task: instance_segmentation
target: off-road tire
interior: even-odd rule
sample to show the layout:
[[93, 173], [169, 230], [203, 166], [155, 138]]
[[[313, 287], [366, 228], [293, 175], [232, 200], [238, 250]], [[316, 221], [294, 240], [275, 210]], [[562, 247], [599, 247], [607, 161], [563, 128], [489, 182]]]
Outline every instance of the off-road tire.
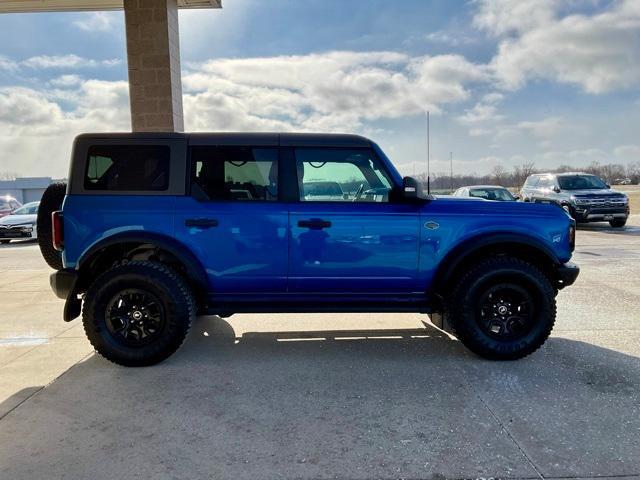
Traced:
[[[457, 282], [448, 301], [449, 318], [456, 335], [467, 348], [481, 357], [492, 360], [514, 360], [527, 356], [539, 348], [549, 336], [555, 322], [556, 306], [554, 289], [548, 278], [535, 266], [520, 259], [508, 256], [498, 256], [481, 261], [473, 266], [462, 275]], [[533, 302], [531, 330], [518, 338], [495, 339], [482, 327], [479, 311], [481, 297], [493, 286], [510, 284], [524, 290], [531, 295]]]
[[67, 184], [63, 182], [58, 182], [48, 186], [43, 195], [38, 209], [37, 220], [37, 239], [40, 249], [42, 255], [48, 265], [55, 270], [59, 270], [63, 269], [62, 257], [60, 252], [54, 249], [52, 241], [52, 225], [51, 214], [55, 211], [60, 210], [66, 193]]
[[627, 221], [627, 219], [616, 219], [609, 221], [610, 226], [614, 228], [621, 228], [625, 226]]
[[[86, 335], [97, 352], [108, 360], [119, 365], [135, 367], [154, 365], [171, 356], [182, 344], [195, 317], [196, 308], [192, 292], [186, 281], [172, 269], [160, 263], [144, 261], [132, 261], [114, 267], [97, 277], [85, 295], [82, 316]], [[108, 306], [112, 299], [127, 289], [134, 289], [147, 292], [159, 300], [164, 312], [164, 323], [151, 343], [139, 346], [126, 345], [119, 336], [110, 331], [107, 322]]]

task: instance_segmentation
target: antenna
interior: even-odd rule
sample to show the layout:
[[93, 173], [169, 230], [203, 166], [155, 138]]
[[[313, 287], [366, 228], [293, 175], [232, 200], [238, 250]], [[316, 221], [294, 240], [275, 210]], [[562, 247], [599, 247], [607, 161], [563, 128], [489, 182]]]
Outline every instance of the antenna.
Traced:
[[431, 112], [427, 111], [427, 194], [430, 195], [430, 113]]

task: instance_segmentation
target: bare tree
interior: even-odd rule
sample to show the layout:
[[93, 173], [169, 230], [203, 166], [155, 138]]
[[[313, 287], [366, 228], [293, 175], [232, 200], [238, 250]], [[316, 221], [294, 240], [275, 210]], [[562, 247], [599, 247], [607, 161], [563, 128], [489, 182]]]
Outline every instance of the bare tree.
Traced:
[[525, 180], [531, 175], [537, 172], [534, 162], [527, 162], [514, 168], [513, 173], [513, 179], [514, 187], [519, 187], [524, 184]]
[[563, 173], [570, 172], [575, 170], [575, 167], [573, 167], [569, 165], [564, 164], [562, 165], [561, 165], [555, 169], [555, 172], [559, 173]]
[[499, 185], [507, 185], [509, 178], [509, 172], [500, 164], [496, 164], [493, 168], [490, 175], [494, 182]]

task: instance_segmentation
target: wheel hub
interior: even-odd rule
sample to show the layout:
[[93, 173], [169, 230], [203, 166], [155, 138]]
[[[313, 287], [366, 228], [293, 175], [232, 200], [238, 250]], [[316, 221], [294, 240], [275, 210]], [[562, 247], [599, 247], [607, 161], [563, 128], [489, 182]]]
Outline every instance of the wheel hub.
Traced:
[[160, 301], [155, 295], [149, 292], [137, 289], [126, 289], [116, 294], [107, 305], [106, 314], [106, 321], [108, 330], [119, 342], [132, 347], [142, 346], [152, 342], [164, 326], [165, 320], [164, 310]]
[[501, 339], [512, 339], [520, 337], [529, 332], [533, 325], [533, 299], [526, 290], [516, 285], [506, 284], [490, 288], [481, 298], [479, 308], [479, 316], [478, 320], [481, 326], [490, 336]]

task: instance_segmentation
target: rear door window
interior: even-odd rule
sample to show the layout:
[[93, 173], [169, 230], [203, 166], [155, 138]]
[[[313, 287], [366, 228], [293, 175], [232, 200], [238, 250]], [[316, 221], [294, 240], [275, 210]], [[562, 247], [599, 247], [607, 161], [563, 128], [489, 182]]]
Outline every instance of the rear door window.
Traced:
[[196, 190], [210, 200], [257, 201], [278, 201], [278, 148], [210, 146], [198, 146], [191, 149], [192, 174], [192, 194], [196, 194]]
[[170, 148], [166, 146], [142, 145], [105, 145], [103, 146], [93, 146], [89, 148], [84, 184], [85, 190], [124, 191], [162, 191], [167, 190], [169, 184], [170, 156]]

